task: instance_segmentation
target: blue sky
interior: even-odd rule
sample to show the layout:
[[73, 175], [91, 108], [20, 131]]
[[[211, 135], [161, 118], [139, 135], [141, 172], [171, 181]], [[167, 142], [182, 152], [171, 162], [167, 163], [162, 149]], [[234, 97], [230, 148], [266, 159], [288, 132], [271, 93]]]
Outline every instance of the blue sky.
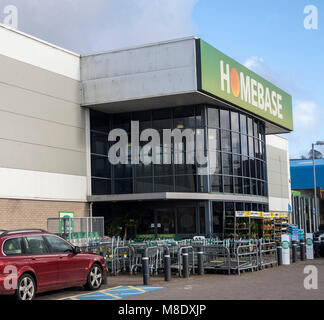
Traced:
[[[4, 8], [9, 4], [17, 7], [19, 20], [18, 29], [55, 44], [82, 54], [86, 54], [119, 48], [194, 35], [198, 36], [291, 94], [293, 98], [295, 131], [288, 135], [290, 146], [290, 157], [297, 158], [309, 151], [313, 142], [324, 139], [324, 89], [324, 63], [322, 58], [324, 50], [324, 0], [318, 0], [189, 0], [26, 0], [0, 0], [0, 23], [5, 19]], [[318, 30], [305, 30], [304, 25], [304, 9], [305, 5], [315, 5], [318, 9]]]
[[[292, 158], [296, 158], [310, 149], [313, 142], [324, 139], [324, 64], [323, 60], [324, 54], [324, 2], [320, 0], [281, 0], [263, 1], [249, 0], [245, 1], [231, 0], [224, 1], [202, 0], [197, 3], [193, 13], [193, 18], [199, 36], [220, 50], [242, 63], [247, 65], [252, 69], [291, 94], [293, 98], [294, 112], [295, 132], [288, 135], [290, 146], [290, 154]], [[304, 7], [311, 4], [318, 8], [318, 30], [305, 30], [304, 25]]]

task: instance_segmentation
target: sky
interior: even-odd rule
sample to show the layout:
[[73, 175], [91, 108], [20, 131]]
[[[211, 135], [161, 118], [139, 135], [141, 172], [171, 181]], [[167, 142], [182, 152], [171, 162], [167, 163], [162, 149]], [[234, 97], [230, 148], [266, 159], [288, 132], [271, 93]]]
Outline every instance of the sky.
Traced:
[[[4, 11], [6, 6], [13, 5], [18, 8], [18, 29], [32, 35], [81, 54], [87, 54], [159, 41], [191, 36], [198, 36], [292, 95], [293, 99], [294, 125], [294, 132], [286, 135], [289, 140], [290, 158], [298, 158], [307, 154], [314, 142], [324, 140], [324, 64], [323, 60], [324, 46], [324, 0], [318, 0], [222, 0], [65, 0], [0, 0], [0, 22], [3, 23], [6, 17]], [[308, 5], [315, 5], [318, 11], [318, 30], [306, 30], [304, 26], [305, 13], [304, 8]], [[316, 148], [324, 154], [324, 147]]]

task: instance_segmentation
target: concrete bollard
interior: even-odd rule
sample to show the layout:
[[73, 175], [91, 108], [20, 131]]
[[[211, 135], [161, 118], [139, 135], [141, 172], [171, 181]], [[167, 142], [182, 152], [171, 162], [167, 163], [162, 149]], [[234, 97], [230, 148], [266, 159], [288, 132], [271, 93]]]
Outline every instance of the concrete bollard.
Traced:
[[189, 276], [189, 262], [188, 249], [183, 249], [182, 253], [183, 267], [183, 273], [182, 273], [184, 278], [188, 278]]
[[168, 247], [165, 247], [164, 254], [164, 267], [165, 277], [165, 281], [171, 281], [171, 273], [170, 252]]
[[148, 250], [149, 249], [145, 248], [142, 254], [142, 263], [143, 281], [144, 285], [149, 285], [150, 281], [149, 264]]
[[198, 275], [204, 275], [204, 256], [203, 256], [204, 254], [203, 247], [199, 247], [198, 250], [197, 254], [198, 256]]

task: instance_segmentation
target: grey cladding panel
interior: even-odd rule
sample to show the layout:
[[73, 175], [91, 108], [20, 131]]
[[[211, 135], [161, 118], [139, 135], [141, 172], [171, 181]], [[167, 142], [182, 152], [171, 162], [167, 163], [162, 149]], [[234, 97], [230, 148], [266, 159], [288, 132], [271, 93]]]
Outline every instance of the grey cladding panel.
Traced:
[[27, 170], [74, 175], [86, 176], [86, 157], [85, 153], [46, 147], [18, 142], [4, 140], [0, 139], [0, 148], [1, 152], [0, 161], [0, 167], [7, 168]]
[[16, 86], [48, 95], [76, 103], [80, 103], [80, 82], [69, 78], [34, 66], [0, 55], [0, 82]]

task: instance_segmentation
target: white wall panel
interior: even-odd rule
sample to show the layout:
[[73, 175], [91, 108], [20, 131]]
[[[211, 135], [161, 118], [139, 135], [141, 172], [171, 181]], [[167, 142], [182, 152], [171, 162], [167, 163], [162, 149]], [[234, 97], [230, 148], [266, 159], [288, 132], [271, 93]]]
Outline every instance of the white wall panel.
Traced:
[[0, 198], [26, 199], [39, 200], [71, 201], [87, 201], [87, 178], [82, 176], [78, 176], [59, 174], [41, 172], [22, 170], [4, 168], [0, 168]]

